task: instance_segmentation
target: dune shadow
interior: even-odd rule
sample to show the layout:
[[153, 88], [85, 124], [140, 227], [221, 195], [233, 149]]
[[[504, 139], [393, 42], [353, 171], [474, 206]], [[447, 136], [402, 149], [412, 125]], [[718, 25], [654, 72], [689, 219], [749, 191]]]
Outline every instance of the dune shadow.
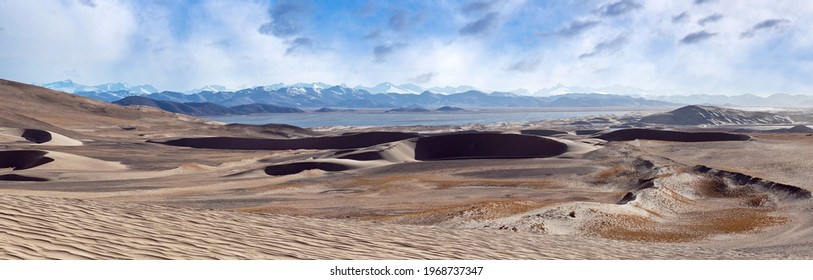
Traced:
[[412, 133], [390, 132], [366, 132], [337, 136], [290, 139], [271, 139], [249, 138], [223, 137], [184, 138], [166, 141], [147, 141], [149, 142], [175, 146], [195, 148], [236, 150], [285, 150], [308, 149], [351, 149], [367, 147], [375, 145], [418, 137], [418, 134]]
[[654, 140], [680, 142], [699, 142], [722, 141], [745, 141], [752, 138], [746, 135], [721, 132], [686, 132], [649, 129], [623, 129], [601, 134], [594, 138], [610, 141], [629, 141], [638, 139], [643, 140]]
[[18, 150], [16, 151], [0, 151], [0, 168], [11, 168], [14, 170], [23, 170], [32, 168], [46, 164], [54, 161], [54, 159], [45, 156], [49, 152], [36, 150]]
[[484, 158], [540, 158], [557, 156], [567, 152], [568, 146], [563, 143], [549, 139], [535, 136], [512, 134], [482, 133], [473, 133], [469, 134], [454, 134], [419, 138], [416, 143], [415, 150], [415, 160], [422, 160], [477, 159]]
[[8, 181], [29, 182], [42, 182], [49, 181], [48, 179], [44, 178], [34, 177], [15, 174], [3, 174], [5, 175], [0, 175], [0, 181]]
[[39, 144], [50, 142], [53, 138], [51, 133], [47, 131], [34, 129], [24, 129], [24, 130], [21, 136], [22, 137], [31, 142]]
[[295, 162], [297, 163], [284, 164], [269, 166], [265, 168], [265, 174], [273, 176], [278, 176], [296, 174], [306, 170], [311, 170], [316, 169], [326, 171], [344, 171], [350, 169], [345, 165], [336, 163], [324, 162]]

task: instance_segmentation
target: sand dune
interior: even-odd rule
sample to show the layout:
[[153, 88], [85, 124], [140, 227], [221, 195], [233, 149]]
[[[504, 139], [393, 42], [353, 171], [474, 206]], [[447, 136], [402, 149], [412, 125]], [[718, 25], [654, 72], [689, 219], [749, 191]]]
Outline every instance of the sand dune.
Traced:
[[588, 145], [567, 140], [555, 140], [547, 138], [527, 135], [492, 133], [454, 133], [415, 138], [358, 149], [349, 149], [337, 151], [327, 158], [273, 165], [265, 168], [266, 175], [287, 175], [294, 174], [307, 170], [316, 169], [324, 171], [343, 171], [364, 168], [375, 167], [406, 162], [442, 160], [477, 159], [520, 158], [542, 158], [558, 156], [566, 153], [575, 154], [582, 154], [592, 150]]
[[701, 173], [706, 173], [715, 175], [715, 176], [727, 178], [741, 185], [752, 185], [773, 193], [777, 195], [798, 199], [807, 199], [811, 198], [811, 191], [800, 188], [795, 186], [774, 182], [760, 178], [747, 175], [741, 173], [715, 169], [705, 166], [699, 165], [701, 166], [695, 166], [694, 170]]
[[18, 137], [35, 144], [58, 146], [80, 146], [84, 144], [80, 141], [76, 140], [57, 133], [49, 131], [36, 129], [6, 128], [0, 127], [0, 135], [14, 137]]
[[690, 132], [674, 131], [650, 129], [623, 129], [600, 134], [595, 138], [611, 141], [629, 141], [638, 139], [643, 140], [654, 140], [680, 142], [699, 142], [722, 141], [746, 141], [752, 137], [745, 135], [720, 132]]
[[127, 168], [120, 163], [101, 160], [62, 152], [47, 151], [41, 150], [16, 150], [12, 151], [0, 151], [0, 168], [10, 168], [13, 170], [26, 170], [30, 169], [45, 170], [78, 170], [101, 171], [108, 171], [123, 170]]
[[362, 148], [384, 143], [402, 140], [418, 136], [412, 133], [388, 132], [369, 132], [337, 136], [304, 138], [294, 139], [269, 139], [247, 138], [221, 137], [186, 138], [164, 141], [149, 141], [151, 142], [174, 146], [197, 148], [216, 149], [251, 150], [283, 150], [306, 149], [339, 149]]
[[744, 124], [791, 124], [792, 120], [779, 115], [767, 112], [754, 112], [738, 110], [713, 106], [690, 105], [667, 112], [654, 114], [642, 117], [640, 121], [644, 123], [678, 125], [721, 125]]
[[519, 233], [508, 233], [489, 230], [466, 230], [427, 226], [408, 226], [355, 221], [327, 220], [277, 215], [257, 214], [121, 203], [105, 203], [74, 199], [0, 195], [0, 258], [5, 259], [665, 259], [731, 259], [794, 258], [786, 254], [752, 253], [735, 250], [711, 249], [682, 245], [665, 245], [620, 242], [587, 237], [553, 236]]

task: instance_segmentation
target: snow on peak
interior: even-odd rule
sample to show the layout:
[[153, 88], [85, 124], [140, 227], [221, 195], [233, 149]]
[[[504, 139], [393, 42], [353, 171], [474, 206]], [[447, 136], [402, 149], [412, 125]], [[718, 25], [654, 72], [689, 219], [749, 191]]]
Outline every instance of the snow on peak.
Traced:
[[207, 85], [200, 88], [191, 90], [186, 93], [189, 94], [194, 94], [206, 91], [211, 92], [221, 92], [228, 91], [228, 90], [225, 86], [219, 85], [213, 84], [215, 85]]
[[637, 97], [641, 97], [653, 95], [653, 93], [649, 91], [637, 88], [615, 84], [608, 86], [596, 88], [591, 87], [569, 86], [564, 85], [559, 82], [556, 86], [548, 88], [543, 88], [530, 95], [535, 96], [552, 96], [573, 93], [592, 93], [603, 94], [624, 95]]
[[456, 87], [451, 86], [439, 87], [434, 87], [427, 89], [429, 91], [433, 93], [448, 94], [460, 93], [464, 92], [473, 91], [478, 91], [485, 92], [487, 91], [480, 90], [474, 87], [470, 86], [461, 85]]
[[405, 88], [406, 87], [397, 86], [389, 82], [385, 82], [377, 85], [373, 87], [367, 87], [359, 85], [354, 88], [359, 89], [365, 90], [373, 94], [387, 93], [408, 94], [418, 94], [422, 91], [417, 91], [413, 89]]

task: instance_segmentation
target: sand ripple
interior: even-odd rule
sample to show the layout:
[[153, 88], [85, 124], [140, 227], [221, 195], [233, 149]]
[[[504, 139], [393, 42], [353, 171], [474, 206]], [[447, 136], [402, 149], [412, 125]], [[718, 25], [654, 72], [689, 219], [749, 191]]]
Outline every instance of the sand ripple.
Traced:
[[733, 250], [708, 249], [678, 245], [655, 245], [644, 243], [632, 243], [582, 237], [552, 236], [477, 230], [450, 229], [428, 226], [410, 226], [339, 220], [329, 220], [273, 215], [179, 208], [134, 204], [115, 204], [73, 199], [0, 195], [0, 258], [9, 259], [560, 259], [654, 259], [781, 258], [793, 256], [763, 255]]

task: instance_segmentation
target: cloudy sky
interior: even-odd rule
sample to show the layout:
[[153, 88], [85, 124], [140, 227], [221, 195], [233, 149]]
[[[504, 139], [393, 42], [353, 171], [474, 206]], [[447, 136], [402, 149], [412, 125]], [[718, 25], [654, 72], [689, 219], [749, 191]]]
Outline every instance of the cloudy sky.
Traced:
[[638, 0], [508, 1], [485, 0], [463, 1], [430, 0], [412, 1], [224, 1], [0, 0], [0, 78], [39, 83], [67, 79], [92, 85], [108, 82], [127, 82], [131, 84], [152, 84], [163, 90], [186, 90], [208, 84], [232, 86], [321, 81], [332, 84], [371, 85], [386, 81], [398, 84], [411, 82], [424, 86], [469, 85], [490, 90], [537, 89], [562, 84], [599, 87], [617, 84], [673, 93], [741, 94], [748, 93], [763, 95], [775, 93], [813, 94], [813, 5], [808, 1], [697, 0], [647, 1]]

